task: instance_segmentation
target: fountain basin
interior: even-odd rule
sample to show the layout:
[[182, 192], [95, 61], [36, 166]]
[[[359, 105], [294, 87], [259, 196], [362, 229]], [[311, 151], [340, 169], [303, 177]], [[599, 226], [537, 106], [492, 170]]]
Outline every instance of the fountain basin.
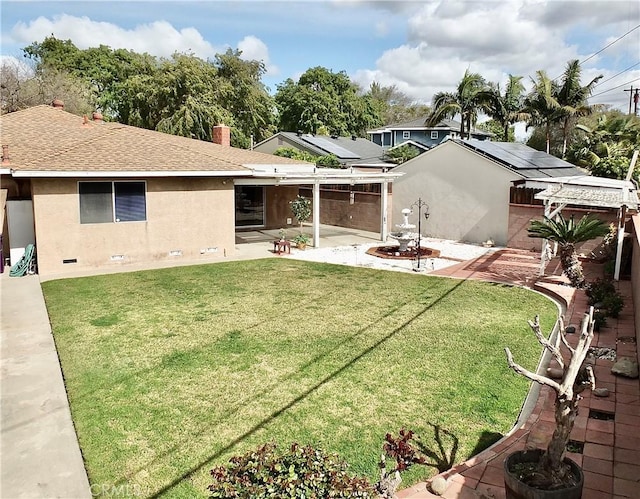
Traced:
[[[400, 251], [400, 246], [392, 245], [387, 246], [375, 246], [368, 249], [366, 253], [370, 255], [382, 258], [405, 260], [417, 258], [417, 248], [412, 248], [408, 251]], [[439, 250], [426, 247], [420, 247], [420, 258], [436, 258], [440, 257], [440, 252]]]

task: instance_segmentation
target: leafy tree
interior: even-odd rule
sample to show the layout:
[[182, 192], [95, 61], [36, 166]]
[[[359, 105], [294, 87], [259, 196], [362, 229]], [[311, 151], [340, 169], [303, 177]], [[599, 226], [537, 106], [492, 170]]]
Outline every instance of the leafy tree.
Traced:
[[477, 124], [476, 127], [478, 129], [490, 133], [494, 134], [493, 140], [501, 142], [515, 142], [515, 130], [514, 126], [509, 126], [507, 130], [507, 136], [504, 136], [505, 130], [502, 124], [494, 119], [493, 119]]
[[279, 128], [284, 131], [298, 131], [316, 134], [324, 127], [330, 135], [346, 136], [350, 135], [363, 136], [369, 128], [381, 124], [381, 119], [370, 96], [362, 96], [358, 94], [358, 87], [350, 81], [345, 72], [334, 73], [324, 67], [316, 67], [308, 70], [299, 78], [298, 82], [288, 79], [277, 87], [275, 99], [279, 115]]
[[524, 87], [521, 76], [514, 76], [510, 74], [508, 82], [503, 94], [499, 84], [495, 85], [490, 85], [493, 91], [492, 100], [491, 98], [488, 113], [502, 128], [501, 132], [497, 133], [493, 130], [486, 130], [493, 132], [498, 140], [505, 141], [515, 141], [515, 136], [511, 127], [516, 123], [527, 118], [523, 108], [524, 104]]
[[586, 284], [581, 263], [577, 254], [576, 245], [607, 234], [609, 230], [608, 225], [593, 216], [585, 215], [576, 223], [573, 216], [566, 220], [560, 213], [556, 220], [546, 217], [542, 220], [532, 220], [528, 232], [529, 237], [542, 238], [557, 243], [560, 250], [560, 263], [564, 273], [570, 281], [572, 286], [579, 289], [583, 288]]
[[414, 158], [418, 156], [421, 152], [416, 147], [410, 144], [401, 144], [403, 145], [386, 150], [384, 157], [388, 161], [390, 161], [397, 164], [401, 164]]
[[315, 163], [317, 156], [305, 151], [300, 150], [292, 147], [281, 147], [276, 149], [273, 154], [277, 156], [285, 157], [293, 159]]
[[483, 77], [477, 73], [471, 73], [467, 68], [454, 93], [438, 92], [433, 96], [432, 109], [426, 120], [426, 126], [435, 126], [444, 118], [454, 118], [458, 113], [461, 117], [460, 138], [468, 138], [471, 130], [476, 124], [479, 112], [489, 112], [493, 93], [491, 88]]
[[551, 80], [543, 70], [536, 71], [536, 78], [532, 79], [533, 89], [527, 96], [524, 103], [524, 110], [528, 115], [528, 120], [527, 127], [535, 126], [544, 128], [546, 152], [550, 154], [551, 148], [551, 131], [554, 124], [559, 123], [563, 117], [560, 104], [557, 99], [558, 90], [558, 86], [555, 81]]
[[430, 110], [429, 106], [417, 103], [410, 98], [405, 94], [397, 89], [395, 85], [384, 87], [374, 81], [370, 86], [368, 93], [372, 100], [382, 120], [382, 124], [388, 125], [412, 120], [429, 115]]
[[[241, 59], [242, 51], [228, 49], [226, 53], [216, 55], [214, 65], [217, 69], [218, 77], [225, 82], [222, 106], [233, 115], [237, 130], [240, 136], [236, 142], [242, 142], [241, 138], [247, 141], [251, 136], [257, 143], [276, 133], [275, 120], [275, 102], [268, 92], [261, 80], [266, 71], [264, 63], [260, 61]], [[237, 145], [248, 147], [248, 142]]]
[[85, 82], [63, 71], [59, 71], [54, 68], [45, 68], [36, 73], [28, 73], [18, 64], [5, 61], [2, 65], [0, 79], [0, 96], [2, 104], [1, 110], [2, 114], [42, 104], [49, 104], [55, 99], [60, 99], [64, 101], [66, 110], [77, 115], [89, 114], [95, 110], [95, 103], [92, 92]]
[[561, 107], [563, 144], [562, 151], [562, 158], [566, 156], [568, 139], [570, 128], [575, 122], [576, 118], [591, 114], [598, 106], [588, 105], [587, 100], [592, 92], [593, 88], [604, 75], [600, 75], [594, 78], [587, 85], [582, 86], [580, 81], [581, 69], [578, 59], [567, 62], [567, 66], [563, 75], [561, 84], [557, 90], [556, 100]]
[[341, 168], [342, 164], [338, 158], [333, 154], [326, 155], [320, 156], [316, 158], [316, 164], [318, 167], [331, 168]]
[[[576, 129], [581, 135], [568, 150], [567, 159], [577, 165], [589, 169], [593, 175], [609, 178], [625, 179], [633, 152], [640, 143], [640, 118], [633, 116], [628, 116], [618, 111], [609, 111], [600, 114], [592, 119], [584, 118], [582, 123], [576, 124]], [[636, 181], [640, 181], [640, 169], [637, 165], [633, 177]]]
[[24, 55], [36, 63], [36, 73], [40, 74], [51, 70], [68, 74], [86, 83], [92, 93], [92, 99], [106, 118], [112, 119], [125, 123], [129, 123], [128, 115], [129, 103], [122, 100], [122, 91], [121, 86], [125, 84], [129, 78], [139, 75], [151, 75], [157, 67], [156, 59], [148, 54], [139, 54], [129, 50], [121, 49], [113, 50], [105, 45], [80, 51], [70, 40], [63, 41], [51, 36], [46, 38], [40, 43], [33, 43], [23, 49]]

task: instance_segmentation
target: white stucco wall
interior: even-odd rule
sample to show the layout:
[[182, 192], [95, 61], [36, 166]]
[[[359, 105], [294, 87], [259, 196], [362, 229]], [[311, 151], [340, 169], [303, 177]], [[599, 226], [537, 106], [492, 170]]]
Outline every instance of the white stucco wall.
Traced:
[[[497, 245], [506, 245], [508, 233], [509, 193], [511, 181], [522, 178], [508, 169], [452, 141], [448, 141], [393, 170], [406, 174], [394, 182], [393, 191], [394, 197], [391, 230], [397, 230], [396, 225], [402, 223], [401, 209], [408, 207], [420, 198], [429, 205], [430, 218], [422, 222], [423, 236], [434, 237], [476, 243], [492, 238]], [[417, 209], [408, 219], [417, 226]]]

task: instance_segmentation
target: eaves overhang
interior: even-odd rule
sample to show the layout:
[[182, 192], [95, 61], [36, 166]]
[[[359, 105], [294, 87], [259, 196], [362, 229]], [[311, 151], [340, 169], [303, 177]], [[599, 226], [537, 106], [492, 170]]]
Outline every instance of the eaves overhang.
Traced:
[[148, 171], [149, 170], [131, 171], [72, 171], [28, 170], [10, 170], [10, 174], [14, 177], [19, 178], [73, 178], [78, 177], [111, 178], [168, 177], [236, 177], [240, 176], [244, 177], [253, 175], [251, 170], [234, 170], [222, 171], [200, 170], [183, 171], [169, 170], [164, 171], [160, 170]]

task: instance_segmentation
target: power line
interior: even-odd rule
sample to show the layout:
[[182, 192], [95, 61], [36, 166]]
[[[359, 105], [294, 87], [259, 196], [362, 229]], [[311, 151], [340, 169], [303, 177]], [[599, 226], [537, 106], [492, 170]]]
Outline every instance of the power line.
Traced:
[[599, 54], [628, 35], [629, 34], [636, 30], [640, 28], [640, 23], [633, 28], [628, 31], [604, 47], [587, 58], [580, 62], [580, 64], [582, 64]]
[[[636, 30], [640, 28], [640, 23], [625, 33], [614, 40], [601, 49], [591, 55], [578, 63], [581, 65], [594, 57], [624, 38], [631, 33]], [[562, 74], [552, 80], [553, 81], [557, 80], [562, 77]]]
[[590, 98], [596, 97], [609, 92], [617, 89], [635, 82], [639, 80], [640, 80], [640, 78], [636, 78], [634, 79], [629, 81], [625, 83], [611, 88], [590, 96]]
[[631, 66], [608, 78], [602, 81], [593, 86], [595, 87], [613, 79], [622, 74], [630, 70], [639, 65], [640, 65], [640, 61]]

